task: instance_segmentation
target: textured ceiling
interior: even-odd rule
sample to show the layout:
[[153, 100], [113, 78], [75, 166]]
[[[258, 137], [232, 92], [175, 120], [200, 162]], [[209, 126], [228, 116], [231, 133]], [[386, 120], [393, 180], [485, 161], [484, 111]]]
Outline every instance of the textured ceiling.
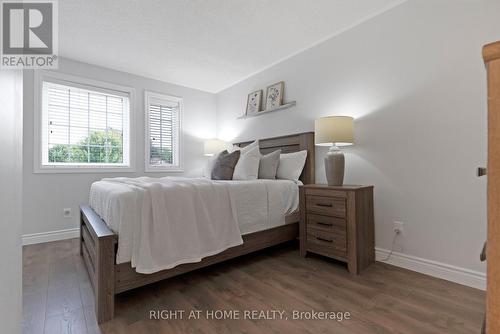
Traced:
[[294, 54], [347, 29], [402, 2], [401, 0], [158, 0], [121, 0], [59, 0], [59, 47], [61, 56], [118, 70], [211, 92], [217, 92]]

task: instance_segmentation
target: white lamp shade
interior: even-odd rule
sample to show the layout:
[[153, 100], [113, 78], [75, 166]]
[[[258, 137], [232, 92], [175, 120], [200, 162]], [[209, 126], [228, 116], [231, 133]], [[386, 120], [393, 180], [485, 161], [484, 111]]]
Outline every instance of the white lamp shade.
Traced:
[[354, 144], [354, 125], [353, 118], [349, 116], [331, 116], [329, 117], [323, 117], [315, 120], [315, 145], [320, 146], [330, 146], [334, 145], [339, 146], [346, 146]]
[[223, 151], [227, 148], [227, 143], [221, 140], [217, 139], [209, 139], [204, 142], [204, 155], [207, 156], [212, 156], [219, 153]]

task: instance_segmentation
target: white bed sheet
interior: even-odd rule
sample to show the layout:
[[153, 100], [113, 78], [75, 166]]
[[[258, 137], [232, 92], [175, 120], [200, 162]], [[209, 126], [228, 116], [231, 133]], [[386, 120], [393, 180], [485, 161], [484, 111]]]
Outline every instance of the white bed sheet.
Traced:
[[[229, 191], [234, 218], [242, 235], [271, 228], [285, 224], [285, 215], [295, 212], [299, 205], [299, 195], [298, 186], [302, 183], [288, 180], [269, 180], [260, 179], [247, 181], [222, 181], [208, 180], [219, 185], [224, 185]], [[136, 205], [137, 196], [133, 189], [127, 183], [113, 182], [113, 178], [95, 182], [91, 185], [89, 201], [90, 205], [93, 209], [119, 237], [118, 239], [117, 264], [131, 261], [134, 247], [134, 234], [139, 223], [137, 215], [130, 214], [130, 209]], [[194, 179], [179, 177], [167, 177], [161, 179], [175, 182], [192, 183], [195, 187], [201, 180], [204, 184], [208, 179]]]
[[[257, 179], [259, 180], [239, 181], [216, 181], [227, 183], [230, 187], [230, 192], [236, 212], [236, 218], [242, 235], [251, 233], [271, 228], [285, 224], [285, 216], [294, 212], [299, 208], [299, 186], [303, 183], [289, 180], [277, 180]], [[262, 210], [257, 209], [267, 203], [267, 210]]]

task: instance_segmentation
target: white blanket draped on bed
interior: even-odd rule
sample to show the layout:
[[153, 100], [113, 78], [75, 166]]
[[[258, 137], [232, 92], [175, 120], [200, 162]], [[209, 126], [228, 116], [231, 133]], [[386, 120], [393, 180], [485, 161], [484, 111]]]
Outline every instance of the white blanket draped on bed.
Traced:
[[149, 273], [173, 267], [181, 263], [198, 262], [204, 257], [220, 252], [228, 248], [242, 243], [241, 235], [279, 226], [285, 224], [285, 215], [297, 210], [299, 201], [298, 185], [295, 181], [283, 180], [218, 181], [201, 178], [167, 177], [160, 178], [111, 178], [95, 182], [91, 185], [89, 203], [93, 209], [118, 236], [118, 248], [116, 258], [117, 264], [129, 262], [141, 273]]
[[[242, 240], [238, 225], [235, 218], [228, 188], [226, 185], [201, 179], [159, 178], [140, 177], [142, 178], [121, 178], [103, 179], [110, 186], [126, 186], [129, 190], [127, 194], [129, 198], [115, 203], [120, 207], [112, 207], [111, 202], [103, 200], [99, 203], [108, 203], [109, 207], [103, 210], [111, 215], [107, 218], [115, 222], [129, 215], [124, 221], [133, 221], [142, 223], [130, 224], [119, 224], [122, 228], [133, 229], [132, 233], [119, 233], [120, 238], [132, 235], [132, 240], [119, 240], [132, 245], [131, 263], [137, 272], [145, 274], [172, 268], [182, 263], [197, 262], [204, 257], [216, 254], [228, 248], [242, 244]], [[121, 217], [110, 217], [118, 213]]]

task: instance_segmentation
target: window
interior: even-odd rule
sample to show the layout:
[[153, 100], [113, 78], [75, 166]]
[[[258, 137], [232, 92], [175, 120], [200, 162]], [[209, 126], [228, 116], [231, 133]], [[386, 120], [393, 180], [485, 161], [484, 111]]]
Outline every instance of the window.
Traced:
[[160, 171], [164, 170], [173, 171], [181, 171], [180, 154], [180, 133], [182, 106], [182, 98], [181, 98], [149, 92], [145, 92], [146, 123], [147, 127], [146, 132], [146, 164], [145, 168], [147, 172]]
[[38, 82], [40, 91], [41, 103], [35, 110], [36, 114], [40, 114], [39, 121], [39, 140], [38, 169], [35, 165], [35, 170], [39, 172], [50, 171], [81, 171], [85, 170], [101, 172], [107, 169], [115, 171], [119, 170], [131, 171], [130, 136], [130, 118], [131, 92], [123, 90], [104, 83], [89, 82], [75, 78], [72, 81], [61, 79], [61, 75], [54, 76], [42, 75]]

